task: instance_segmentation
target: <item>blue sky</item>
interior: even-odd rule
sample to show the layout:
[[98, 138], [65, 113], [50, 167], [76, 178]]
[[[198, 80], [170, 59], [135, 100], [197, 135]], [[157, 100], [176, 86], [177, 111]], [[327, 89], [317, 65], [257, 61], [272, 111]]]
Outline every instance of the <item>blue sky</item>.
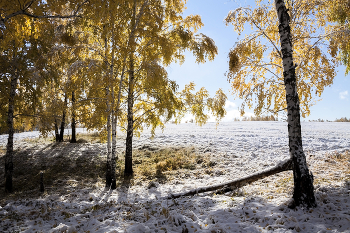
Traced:
[[[186, 53], [186, 59], [185, 63], [181, 65], [174, 63], [167, 69], [170, 79], [177, 81], [181, 89], [188, 83], [192, 81], [200, 88], [204, 86], [210, 93], [213, 97], [217, 89], [222, 88], [228, 96], [228, 103], [226, 109], [228, 113], [224, 121], [230, 121], [239, 116], [238, 108], [242, 102], [230, 93], [231, 87], [224, 74], [228, 69], [228, 53], [238, 39], [238, 34], [234, 31], [232, 26], [226, 26], [223, 21], [229, 11], [241, 6], [250, 6], [254, 7], [255, 2], [251, 0], [247, 1], [211, 0], [188, 0], [187, 5], [187, 9], [183, 15], [198, 14], [202, 17], [204, 26], [199, 32], [203, 33], [212, 38], [215, 42], [218, 48], [218, 54], [214, 61], [201, 64], [196, 64], [195, 59], [190, 53]], [[350, 118], [350, 77], [345, 75], [345, 68], [341, 65], [337, 70], [337, 74], [332, 86], [325, 88], [320, 100], [316, 105], [311, 107], [311, 113], [309, 117], [301, 119], [306, 121], [311, 120], [316, 120], [320, 118], [326, 120], [334, 120], [337, 118], [346, 117]], [[253, 115], [253, 109], [246, 109], [246, 116]]]

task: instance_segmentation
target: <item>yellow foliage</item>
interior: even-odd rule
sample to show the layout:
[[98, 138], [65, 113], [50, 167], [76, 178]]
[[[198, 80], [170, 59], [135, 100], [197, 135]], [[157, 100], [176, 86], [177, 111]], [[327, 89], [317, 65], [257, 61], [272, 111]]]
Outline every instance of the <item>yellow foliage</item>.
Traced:
[[[251, 26], [252, 32], [239, 41], [229, 53], [229, 70], [227, 77], [231, 84], [233, 93], [243, 100], [241, 111], [243, 115], [245, 106], [254, 107], [254, 112], [258, 115], [264, 112], [271, 112], [276, 115], [286, 108], [282, 61], [280, 49], [280, 40], [278, 30], [278, 21], [273, 1], [256, 0], [257, 5], [255, 9], [241, 7], [229, 13], [225, 20], [227, 25], [231, 24], [240, 36], [244, 30], [246, 24]], [[296, 64], [297, 83], [302, 117], [309, 115], [311, 106], [315, 103], [315, 96], [320, 97], [325, 87], [331, 85], [335, 76], [335, 67], [339, 64], [336, 58], [337, 48], [336, 42], [331, 35], [336, 34], [337, 29], [329, 27], [329, 22], [325, 14], [325, 1], [310, 0], [294, 0], [287, 1], [291, 22], [292, 41], [294, 51], [293, 58]], [[332, 54], [326, 54], [327, 49]]]

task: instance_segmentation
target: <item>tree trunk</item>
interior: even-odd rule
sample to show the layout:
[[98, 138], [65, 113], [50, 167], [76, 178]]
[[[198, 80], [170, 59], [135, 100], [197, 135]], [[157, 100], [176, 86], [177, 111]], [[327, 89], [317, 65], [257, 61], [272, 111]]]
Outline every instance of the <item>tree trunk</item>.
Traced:
[[[115, 112], [112, 108], [112, 144], [111, 163], [111, 174], [110, 172], [111, 180], [111, 188], [112, 190], [116, 189], [116, 176], [115, 172], [116, 166], [116, 158], [117, 160], [116, 153], [116, 132], [117, 116], [115, 116]], [[113, 97], [114, 99], [114, 95], [113, 93]], [[114, 94], [114, 91], [113, 92]], [[114, 104], [113, 105], [114, 107]]]
[[[105, 187], [110, 188], [112, 184], [112, 175], [111, 154], [111, 119], [112, 115], [111, 110], [111, 89], [114, 87], [111, 87], [110, 72], [107, 72], [106, 75], [107, 79], [106, 94], [106, 101], [107, 121], [107, 152], [106, 173], [106, 183]], [[106, 36], [105, 38], [105, 57], [108, 57], [109, 46], [108, 41]], [[105, 62], [108, 63], [108, 61]]]
[[230, 191], [243, 186], [264, 178], [268, 176], [292, 169], [292, 164], [293, 164], [291, 159], [289, 159], [289, 160], [281, 162], [276, 166], [270, 169], [260, 172], [254, 174], [246, 177], [241, 178], [221, 184], [195, 189], [184, 193], [174, 194], [169, 195], [168, 198], [169, 199], [177, 198], [185, 196], [195, 195], [196, 194], [201, 193], [223, 189], [225, 191]]
[[302, 145], [302, 140], [300, 118], [300, 110], [299, 99], [297, 91], [297, 87], [295, 69], [296, 66], [293, 62], [293, 56], [292, 37], [289, 24], [290, 18], [283, 0], [275, 0], [276, 9], [279, 21], [279, 28], [283, 65], [284, 73], [283, 71], [286, 96], [288, 119], [288, 125], [289, 147], [290, 155], [293, 162], [294, 191], [293, 196], [295, 206], [305, 206], [309, 208], [317, 206], [314, 194], [313, 179], [313, 175], [309, 171]]
[[[115, 114], [114, 107], [115, 109], [115, 100], [114, 87], [112, 87], [112, 108], [111, 112], [112, 130], [112, 149], [110, 165], [111, 167], [110, 177], [111, 181], [111, 188], [112, 190], [116, 189], [116, 176], [115, 172], [116, 166], [116, 131], [117, 117]], [[111, 74], [113, 74], [113, 66], [111, 66]], [[112, 63], [113, 61], [113, 54], [112, 56]]]
[[54, 126], [55, 130], [55, 138], [56, 142], [59, 142], [59, 136], [58, 125], [56, 117], [55, 120]]
[[[109, 100], [107, 98], [107, 113], [108, 111], [107, 120], [107, 154], [106, 173], [106, 187], [111, 187], [112, 183], [112, 175], [111, 154], [111, 113]], [[107, 92], [109, 93], [109, 89]]]
[[[111, 111], [112, 135], [112, 148], [111, 159], [110, 163], [111, 169], [110, 177], [111, 181], [111, 188], [112, 190], [116, 189], [116, 176], [115, 172], [116, 166], [116, 131], [117, 117], [115, 114], [115, 94], [114, 87], [115, 83], [114, 72], [114, 60], [115, 48], [114, 50], [115, 44], [114, 35], [114, 31], [113, 29], [112, 31], [112, 47], [113, 47], [111, 56], [110, 73], [110, 77], [112, 81], [111, 89], [112, 95], [112, 107]], [[111, 14], [112, 28], [114, 29], [114, 16], [115, 15]]]
[[62, 118], [60, 130], [60, 133], [59, 142], [63, 142], [64, 131], [65, 127], [65, 118], [66, 114], [67, 100], [67, 96], [65, 93], [64, 104], [64, 108]]
[[72, 132], [72, 137], [70, 142], [72, 143], [76, 143], [76, 120], [75, 118], [76, 116], [75, 109], [76, 111], [75, 107], [76, 109], [75, 100], [75, 93], [76, 92], [72, 91], [72, 120], [71, 124]]
[[132, 149], [133, 129], [133, 122], [134, 124], [133, 114], [134, 92], [133, 94], [134, 78], [134, 66], [133, 55], [131, 55], [130, 63], [129, 78], [128, 98], [127, 103], [128, 101], [127, 119], [128, 123], [127, 128], [126, 145], [125, 160], [125, 165], [124, 176], [129, 176], [133, 175], [132, 160]]
[[7, 149], [5, 157], [5, 192], [11, 193], [13, 190], [13, 184], [12, 180], [13, 170], [13, 147], [14, 141], [13, 143], [14, 129], [14, 107], [17, 84], [18, 77], [17, 76], [15, 77], [11, 76], [10, 91], [9, 101], [8, 114], [7, 122], [8, 128], [8, 134], [9, 134], [8, 138]]
[[134, 0], [132, 20], [131, 21], [131, 27], [130, 44], [129, 42], [130, 47], [129, 68], [129, 80], [128, 85], [129, 83], [128, 92], [128, 97], [127, 102], [128, 106], [127, 113], [127, 119], [128, 123], [127, 128], [126, 144], [125, 159], [125, 165], [124, 176], [126, 177], [131, 176], [133, 175], [132, 158], [132, 146], [133, 132], [134, 122], [133, 115], [134, 93], [134, 81], [135, 77], [134, 70], [134, 58], [135, 40], [134, 31], [136, 23], [136, 0]]

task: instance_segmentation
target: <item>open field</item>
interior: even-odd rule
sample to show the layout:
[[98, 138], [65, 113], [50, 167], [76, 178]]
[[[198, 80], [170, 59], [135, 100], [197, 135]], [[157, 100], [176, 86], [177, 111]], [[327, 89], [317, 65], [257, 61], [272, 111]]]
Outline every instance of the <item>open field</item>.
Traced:
[[[171, 193], [181, 192], [198, 187], [228, 181], [273, 166], [278, 162], [288, 157], [287, 134], [286, 123], [278, 122], [233, 122], [220, 124], [216, 130], [215, 124], [207, 124], [201, 128], [191, 124], [168, 125], [164, 132], [158, 131], [154, 139], [150, 139], [149, 131], [134, 140], [134, 158], [135, 176], [129, 180], [122, 180], [124, 142], [122, 133], [118, 134], [118, 159], [117, 164], [118, 188], [113, 191], [104, 188], [105, 144], [97, 143], [99, 139], [95, 135], [83, 136], [85, 143], [70, 144], [66, 142], [58, 144], [46, 139], [40, 139], [32, 133], [31, 139], [19, 138], [15, 143], [15, 193], [10, 195], [3, 193], [4, 147], [0, 153], [0, 232], [7, 232], [253, 232], [350, 232], [350, 123], [303, 123], [304, 146], [310, 168], [315, 178], [314, 183], [318, 207], [310, 210], [301, 209], [291, 210], [285, 206], [292, 194], [293, 180], [291, 171], [272, 176], [223, 195], [217, 195], [210, 193], [170, 200], [163, 199]], [[45, 193], [39, 193], [39, 171], [44, 171]]]

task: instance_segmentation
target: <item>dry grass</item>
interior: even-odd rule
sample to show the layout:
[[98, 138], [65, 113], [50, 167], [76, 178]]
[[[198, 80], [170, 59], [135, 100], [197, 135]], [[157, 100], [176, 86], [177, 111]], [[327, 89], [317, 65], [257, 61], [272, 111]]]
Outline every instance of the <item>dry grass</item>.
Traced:
[[[4, 159], [5, 149], [0, 155], [0, 206], [7, 199], [38, 197], [44, 194], [39, 192], [40, 174], [41, 170], [44, 174], [45, 194], [53, 194], [64, 195], [78, 189], [92, 189], [104, 187], [105, 168], [106, 160], [106, 145], [99, 143], [70, 143], [66, 142], [60, 143], [54, 143], [49, 139], [33, 139], [20, 142], [20, 148], [15, 149], [14, 162], [14, 172], [13, 177], [14, 189], [14, 193], [10, 194], [4, 193]], [[129, 181], [131, 185], [135, 184], [143, 184], [144, 181], [156, 179], [159, 182], [164, 183], [170, 180], [175, 171], [189, 170], [204, 167], [211, 163], [207, 156], [203, 155], [198, 155], [193, 147], [185, 148], [149, 148], [148, 147], [133, 150], [133, 160], [134, 176]], [[124, 180], [124, 164], [123, 155], [119, 154], [119, 160], [116, 161], [116, 172], [118, 185], [122, 184]], [[86, 135], [83, 140], [97, 140], [97, 136]]]
[[315, 179], [314, 180], [314, 186], [320, 185], [325, 186], [330, 185], [334, 185], [338, 184], [339, 185], [343, 183], [350, 183], [350, 152], [346, 150], [346, 152], [342, 154], [338, 153], [334, 153], [326, 155], [326, 158], [322, 160], [314, 161], [313, 166], [313, 171]]
[[176, 173], [173, 172], [175, 171], [184, 169], [189, 170], [194, 170], [203, 167], [210, 163], [209, 157], [205, 155], [201, 154], [197, 154], [194, 147], [189, 147], [185, 148], [164, 148], [154, 151], [145, 150], [141, 150], [135, 151], [134, 156], [134, 168], [135, 174], [134, 178], [138, 180], [147, 180], [157, 178], [158, 180], [167, 179]]
[[[338, 153], [328, 154], [325, 156], [317, 157], [314, 156], [307, 158], [310, 170], [313, 174], [314, 178], [314, 185], [316, 192], [319, 188], [326, 187], [345, 188], [350, 189], [350, 152], [348, 151], [342, 154]], [[267, 177], [248, 186], [243, 188], [246, 192], [248, 189], [250, 194], [265, 195], [271, 197], [271, 199], [279, 195], [280, 196], [291, 197], [293, 193], [293, 189], [294, 185], [293, 180], [293, 171], [288, 171]]]

